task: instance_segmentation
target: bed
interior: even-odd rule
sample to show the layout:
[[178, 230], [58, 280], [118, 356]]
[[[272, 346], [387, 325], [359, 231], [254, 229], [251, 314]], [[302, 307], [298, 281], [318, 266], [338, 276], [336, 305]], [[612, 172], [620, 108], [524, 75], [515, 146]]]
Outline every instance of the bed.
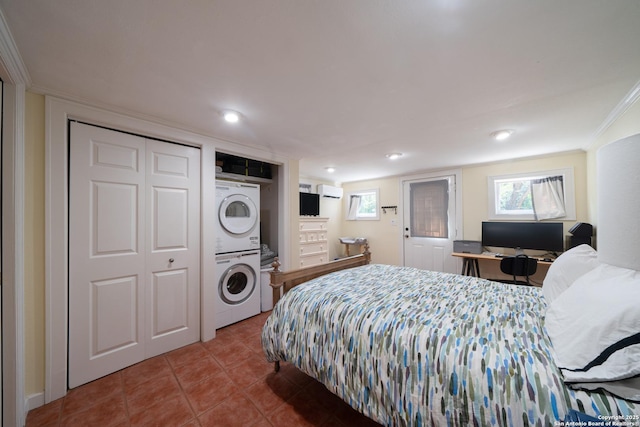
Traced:
[[472, 277], [387, 265], [369, 264], [368, 247], [365, 254], [354, 258], [345, 270], [333, 265], [325, 276], [314, 270], [313, 279], [300, 286], [291, 286], [304, 280], [305, 269], [293, 272], [288, 276], [277, 269], [272, 275], [272, 285], [276, 291], [285, 286], [289, 290], [275, 306], [263, 329], [262, 344], [267, 360], [277, 364], [285, 360], [315, 378], [355, 409], [381, 424], [390, 426], [493, 425], [533, 426], [562, 425], [575, 414], [590, 416], [597, 422], [615, 421], [614, 425], [639, 425], [640, 404], [601, 390], [587, 392], [565, 384], [562, 370], [556, 366], [554, 350], [545, 326], [546, 301], [540, 288], [504, 284]]

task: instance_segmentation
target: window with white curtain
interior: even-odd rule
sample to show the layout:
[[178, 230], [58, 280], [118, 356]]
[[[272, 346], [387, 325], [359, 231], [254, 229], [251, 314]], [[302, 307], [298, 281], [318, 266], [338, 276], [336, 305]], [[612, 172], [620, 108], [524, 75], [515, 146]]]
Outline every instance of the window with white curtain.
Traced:
[[371, 190], [356, 191], [347, 194], [345, 198], [347, 217], [348, 220], [378, 220], [379, 216], [378, 189], [373, 189]]
[[488, 177], [488, 203], [489, 209], [488, 216], [489, 220], [543, 220], [547, 219], [576, 220], [574, 180], [573, 168], [508, 175], [492, 176]]

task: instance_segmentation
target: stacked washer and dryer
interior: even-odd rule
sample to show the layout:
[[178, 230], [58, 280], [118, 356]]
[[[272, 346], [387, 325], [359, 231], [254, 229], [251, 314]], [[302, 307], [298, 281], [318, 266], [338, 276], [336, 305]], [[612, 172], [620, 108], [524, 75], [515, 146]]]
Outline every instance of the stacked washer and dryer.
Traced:
[[215, 273], [217, 288], [215, 306], [215, 317], [216, 329], [256, 315], [261, 312], [260, 268], [260, 186], [255, 184], [216, 180], [216, 210], [218, 215], [215, 232], [216, 264]]

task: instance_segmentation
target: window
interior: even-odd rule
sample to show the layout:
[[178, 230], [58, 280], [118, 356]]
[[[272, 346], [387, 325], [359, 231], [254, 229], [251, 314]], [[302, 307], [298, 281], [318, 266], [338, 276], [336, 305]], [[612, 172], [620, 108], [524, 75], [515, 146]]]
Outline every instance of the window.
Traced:
[[[538, 220], [555, 218], [562, 220], [576, 220], [574, 185], [573, 168], [564, 169], [511, 175], [493, 176], [488, 177], [488, 204], [489, 208], [488, 217], [492, 220]], [[545, 183], [545, 188], [540, 188], [541, 183]]]
[[378, 198], [379, 194], [378, 189], [366, 190], [349, 193], [345, 199], [346, 202], [347, 220], [379, 220]]

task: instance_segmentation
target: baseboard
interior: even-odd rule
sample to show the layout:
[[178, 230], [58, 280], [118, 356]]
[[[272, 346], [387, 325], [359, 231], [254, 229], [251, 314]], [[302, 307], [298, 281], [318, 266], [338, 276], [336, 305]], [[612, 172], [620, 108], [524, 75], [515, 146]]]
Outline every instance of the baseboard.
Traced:
[[24, 418], [26, 421], [26, 416], [29, 411], [44, 405], [45, 401], [44, 396], [44, 392], [33, 394], [26, 397], [25, 404], [25, 413]]

